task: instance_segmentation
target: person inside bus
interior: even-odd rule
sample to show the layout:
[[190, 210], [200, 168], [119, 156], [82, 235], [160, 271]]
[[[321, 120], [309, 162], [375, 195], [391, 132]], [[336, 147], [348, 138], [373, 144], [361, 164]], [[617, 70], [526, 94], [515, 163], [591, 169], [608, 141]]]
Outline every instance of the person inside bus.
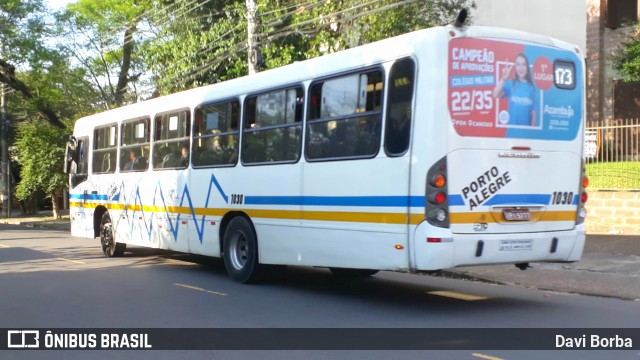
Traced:
[[[508, 125], [533, 126], [537, 126], [536, 116], [537, 90], [533, 84], [531, 72], [528, 59], [523, 53], [519, 53], [516, 57], [514, 65], [507, 66], [503, 69], [501, 78], [498, 82], [494, 90], [493, 94], [495, 98], [508, 98], [508, 119], [498, 119], [503, 121]], [[515, 66], [515, 75], [513, 79], [509, 79], [512, 70]]]
[[189, 153], [188, 146], [184, 145], [181, 150], [181, 157], [179, 162], [179, 166], [182, 167], [187, 167], [189, 163]]
[[129, 152], [129, 157], [130, 161], [125, 164], [122, 170], [125, 171], [130, 171], [135, 169], [135, 162], [137, 158], [136, 150], [132, 149]]

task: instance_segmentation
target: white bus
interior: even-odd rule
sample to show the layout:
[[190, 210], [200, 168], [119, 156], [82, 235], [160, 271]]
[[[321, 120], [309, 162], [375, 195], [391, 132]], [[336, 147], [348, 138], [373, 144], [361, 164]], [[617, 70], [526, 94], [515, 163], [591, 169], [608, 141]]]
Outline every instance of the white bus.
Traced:
[[531, 262], [570, 262], [580, 260], [585, 239], [586, 179], [583, 166], [584, 112], [584, 56], [576, 46], [547, 37], [499, 28], [446, 26], [427, 29], [248, 76], [134, 104], [79, 119], [69, 143], [71, 231], [73, 236], [100, 239], [106, 257], [121, 255], [129, 244], [223, 258], [230, 278], [241, 283], [257, 281], [270, 265], [297, 265], [325, 267], [340, 275], [369, 276], [380, 270], [428, 271], [469, 265], [514, 264], [523, 269]]

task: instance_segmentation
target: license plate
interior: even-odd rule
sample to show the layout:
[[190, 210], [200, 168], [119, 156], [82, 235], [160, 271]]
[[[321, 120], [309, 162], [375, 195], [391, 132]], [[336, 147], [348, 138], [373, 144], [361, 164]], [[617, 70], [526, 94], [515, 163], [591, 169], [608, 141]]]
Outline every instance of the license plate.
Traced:
[[532, 248], [533, 240], [529, 239], [519, 239], [517, 240], [501, 240], [499, 246], [499, 251], [510, 251], [531, 250]]
[[503, 215], [505, 220], [508, 221], [530, 221], [531, 217], [529, 209], [503, 209]]

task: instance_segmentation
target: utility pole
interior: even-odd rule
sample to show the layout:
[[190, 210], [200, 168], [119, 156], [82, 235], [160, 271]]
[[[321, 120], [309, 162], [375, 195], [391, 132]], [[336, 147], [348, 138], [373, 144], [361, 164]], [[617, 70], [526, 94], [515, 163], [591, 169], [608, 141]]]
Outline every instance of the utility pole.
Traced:
[[[9, 193], [10, 185], [10, 178], [9, 174], [10, 166], [8, 152], [6, 118], [5, 89], [5, 84], [0, 84], [0, 117], [1, 125], [0, 123], [1, 136], [0, 144], [2, 155], [2, 159], [0, 168], [1, 170], [1, 182], [0, 189], [3, 202], [2, 201], [3, 212], [6, 218], [10, 218], [11, 211]], [[0, 58], [2, 58], [4, 53], [3, 49], [4, 45], [0, 38]]]
[[260, 71], [261, 56], [257, 36], [257, 5], [256, 0], [246, 0], [248, 26], [247, 30], [248, 36], [247, 43], [248, 47], [247, 51], [248, 55], [248, 72], [250, 76]]

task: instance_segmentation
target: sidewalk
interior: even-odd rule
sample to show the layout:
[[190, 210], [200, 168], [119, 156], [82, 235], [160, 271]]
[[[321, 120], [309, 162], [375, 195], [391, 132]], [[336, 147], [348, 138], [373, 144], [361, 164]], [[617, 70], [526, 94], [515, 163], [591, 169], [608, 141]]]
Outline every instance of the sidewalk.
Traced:
[[[524, 271], [518, 269], [512, 265], [506, 265], [463, 267], [445, 270], [444, 272], [458, 277], [475, 278], [480, 280], [552, 291], [610, 297], [640, 301], [640, 236], [588, 234], [586, 244], [581, 261], [574, 263], [532, 263], [530, 268]], [[70, 231], [68, 211], [62, 212], [63, 218], [54, 221], [49, 210], [30, 217], [18, 216], [7, 219], [0, 219], [0, 223], [21, 225], [46, 229]]]
[[640, 236], [606, 235], [588, 234], [582, 260], [575, 263], [532, 263], [530, 268], [524, 271], [518, 269], [512, 265], [481, 266], [475, 267], [463, 267], [447, 270], [456, 274], [504, 284], [514, 284], [526, 287], [569, 293], [575, 293], [617, 298], [640, 301]]
[[40, 211], [36, 214], [32, 215], [23, 215], [18, 211], [14, 211], [11, 218], [0, 218], [0, 224], [6, 224], [23, 225], [29, 227], [34, 227], [57, 230], [70, 231], [69, 212], [68, 210], [60, 210], [61, 219], [53, 219], [51, 210], [44, 211]]

